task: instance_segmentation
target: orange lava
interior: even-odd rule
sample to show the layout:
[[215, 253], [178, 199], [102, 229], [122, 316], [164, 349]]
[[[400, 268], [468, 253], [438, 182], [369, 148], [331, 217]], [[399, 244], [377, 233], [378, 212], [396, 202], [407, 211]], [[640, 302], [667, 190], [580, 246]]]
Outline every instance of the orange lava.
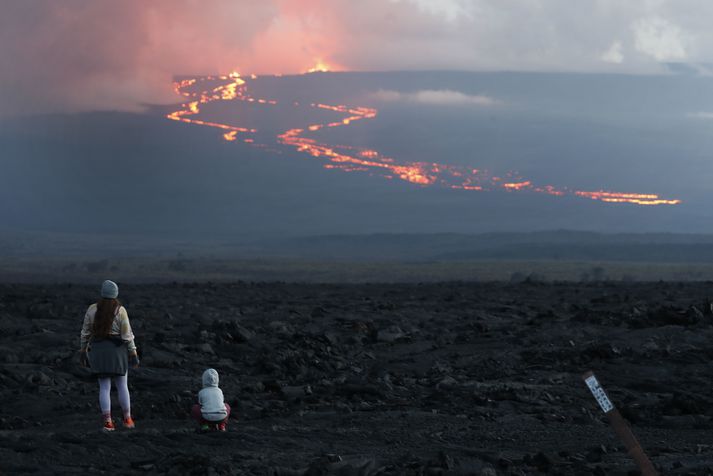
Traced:
[[522, 181], [524, 182], [504, 183], [503, 182], [502, 187], [509, 190], [522, 190], [527, 188], [531, 188], [532, 185], [530, 181]]
[[321, 59], [316, 59], [315, 65], [305, 71], [306, 74], [312, 73], [333, 71], [336, 69]]
[[[309, 124], [302, 127], [286, 130], [275, 137], [275, 145], [292, 148], [311, 157], [323, 160], [323, 167], [346, 172], [370, 173], [389, 180], [398, 179], [421, 186], [438, 186], [467, 191], [490, 191], [499, 190], [545, 194], [553, 196], [575, 196], [615, 204], [624, 203], [648, 206], [681, 204], [679, 199], [665, 199], [655, 194], [605, 191], [584, 191], [546, 185], [537, 185], [513, 173], [504, 174], [505, 178], [492, 175], [483, 170], [441, 163], [403, 161], [388, 157], [372, 149], [334, 144], [323, 143], [309, 136], [326, 128], [349, 127], [361, 121], [377, 118], [378, 111], [372, 108], [312, 103], [307, 106], [293, 101], [293, 107], [309, 107], [326, 111], [338, 116], [327, 122]], [[202, 106], [215, 101], [241, 101], [263, 105], [267, 107], [278, 104], [275, 100], [251, 97], [248, 93], [248, 82], [260, 79], [255, 75], [251, 75], [249, 80], [234, 72], [227, 75], [213, 76], [185, 79], [174, 83], [175, 92], [188, 100], [179, 109], [166, 115], [168, 119], [191, 124], [215, 128], [225, 131], [221, 136], [227, 141], [236, 141], [238, 134], [250, 135], [256, 133], [257, 129], [207, 120], [201, 116]], [[256, 143], [253, 137], [242, 137], [241, 142], [279, 155], [282, 151], [269, 144]], [[318, 60], [316, 65], [306, 72], [330, 71], [330, 66]], [[208, 88], [208, 83], [222, 82], [217, 86]]]
[[676, 199], [672, 200], [661, 199], [658, 195], [652, 194], [618, 193], [619, 192], [597, 191], [593, 192], [579, 191], [574, 191], [575, 195], [589, 198], [595, 200], [600, 200], [605, 202], [618, 203], [633, 203], [641, 205], [676, 205], [681, 203], [681, 200]]

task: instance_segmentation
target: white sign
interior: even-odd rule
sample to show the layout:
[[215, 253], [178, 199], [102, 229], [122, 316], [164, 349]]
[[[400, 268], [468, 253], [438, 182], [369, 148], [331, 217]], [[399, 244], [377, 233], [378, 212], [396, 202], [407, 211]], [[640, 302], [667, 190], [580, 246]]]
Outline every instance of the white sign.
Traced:
[[592, 375], [584, 380], [591, 392], [597, 401], [604, 413], [607, 413], [614, 409], [614, 407], [603, 389], [594, 375]]

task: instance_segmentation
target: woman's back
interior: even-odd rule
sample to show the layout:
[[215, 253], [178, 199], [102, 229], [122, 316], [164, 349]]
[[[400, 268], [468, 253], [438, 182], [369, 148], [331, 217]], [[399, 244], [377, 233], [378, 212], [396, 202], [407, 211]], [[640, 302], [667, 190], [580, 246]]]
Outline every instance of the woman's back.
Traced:
[[[134, 335], [130, 325], [127, 311], [120, 303], [113, 316], [113, 319], [107, 333], [108, 336], [112, 336], [119, 337], [128, 344], [128, 349], [130, 352], [136, 350], [134, 342]], [[98, 307], [97, 302], [88, 307], [85, 316], [81, 334], [80, 344], [81, 348], [85, 348], [88, 343], [93, 339], [98, 339], [106, 336], [95, 336], [95, 319]]]
[[96, 303], [89, 306], [85, 314], [80, 337], [80, 362], [98, 377], [99, 389], [99, 402], [104, 422], [103, 430], [112, 432], [115, 428], [111, 415], [111, 381], [114, 380], [123, 414], [123, 420], [125, 428], [134, 428], [135, 424], [131, 416], [130, 405], [130, 396], [128, 388], [128, 367], [138, 368], [139, 361], [127, 312], [118, 299], [118, 286], [113, 281], [107, 280], [102, 284], [101, 299]]

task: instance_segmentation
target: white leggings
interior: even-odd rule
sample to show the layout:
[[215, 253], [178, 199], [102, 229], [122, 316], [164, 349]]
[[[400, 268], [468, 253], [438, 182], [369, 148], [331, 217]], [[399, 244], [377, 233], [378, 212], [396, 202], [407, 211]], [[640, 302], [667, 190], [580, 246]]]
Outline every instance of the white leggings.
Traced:
[[[114, 377], [114, 383], [117, 390], [119, 403], [126, 417], [130, 416], [130, 396], [128, 388], [128, 371], [126, 375]], [[102, 414], [106, 415], [111, 413], [111, 398], [110, 394], [111, 386], [111, 377], [102, 377], [98, 379], [99, 385], [99, 402]]]

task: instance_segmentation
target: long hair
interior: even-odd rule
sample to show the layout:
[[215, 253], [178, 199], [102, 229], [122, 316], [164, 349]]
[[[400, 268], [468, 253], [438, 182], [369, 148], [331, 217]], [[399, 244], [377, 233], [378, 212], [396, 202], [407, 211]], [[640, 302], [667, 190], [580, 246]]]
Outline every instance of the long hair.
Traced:
[[97, 303], [96, 313], [95, 313], [92, 331], [92, 336], [95, 338], [105, 338], [110, 334], [114, 317], [121, 304], [118, 299], [112, 298], [101, 298]]

